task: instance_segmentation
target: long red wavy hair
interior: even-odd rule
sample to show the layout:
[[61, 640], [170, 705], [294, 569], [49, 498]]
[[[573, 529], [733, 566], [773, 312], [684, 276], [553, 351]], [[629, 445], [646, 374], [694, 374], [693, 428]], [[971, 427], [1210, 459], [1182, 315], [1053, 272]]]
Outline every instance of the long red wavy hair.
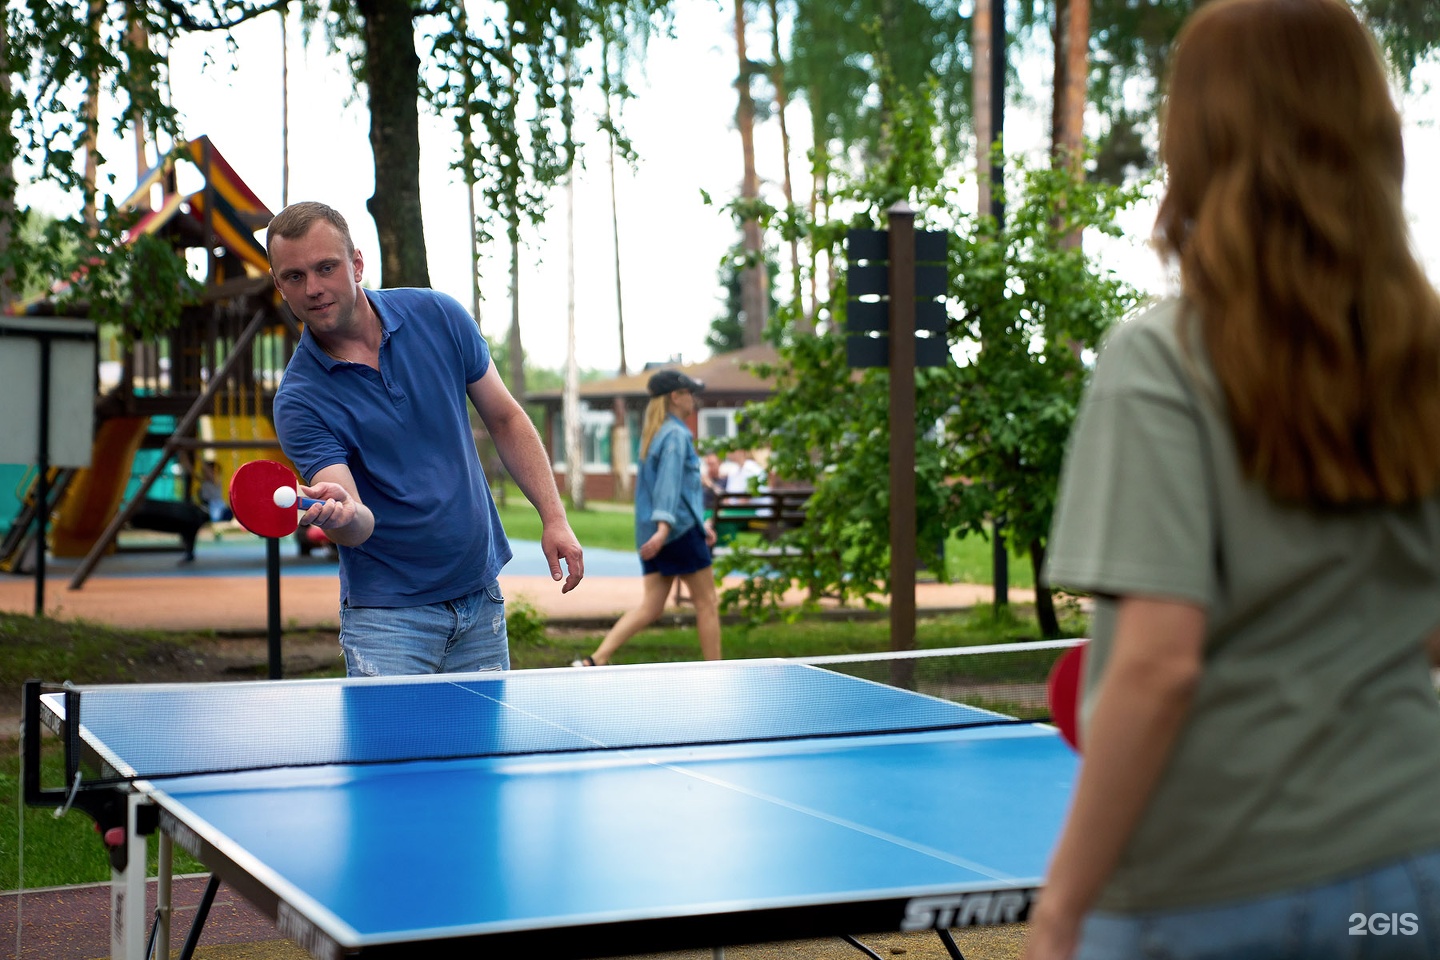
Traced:
[[1215, 0], [1199, 9], [1180, 33], [1171, 66], [1160, 147], [1169, 182], [1156, 221], [1156, 244], [1179, 263], [1183, 291], [1192, 306], [1225, 398], [1245, 470], [1281, 500], [1321, 505], [1410, 502], [1440, 489], [1440, 301], [1412, 252], [1401, 198], [1404, 166], [1401, 126], [1375, 40], [1340, 0]]

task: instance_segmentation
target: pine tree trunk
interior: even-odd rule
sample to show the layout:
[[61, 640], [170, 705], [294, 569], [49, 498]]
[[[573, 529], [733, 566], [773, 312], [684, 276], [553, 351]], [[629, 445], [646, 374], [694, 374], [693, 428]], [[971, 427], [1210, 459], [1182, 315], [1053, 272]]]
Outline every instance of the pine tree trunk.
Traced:
[[[92, 231], [98, 226], [97, 202], [98, 180], [98, 141], [100, 86], [99, 67], [95, 66], [87, 81], [86, 99], [84, 109], [85, 139], [85, 153], [83, 215], [84, 221]], [[101, 42], [100, 36], [105, 10], [104, 0], [91, 0], [89, 7], [89, 26], [92, 33], [92, 40], [98, 48]]]
[[583, 427], [579, 397], [578, 359], [576, 353], [575, 212], [575, 175], [576, 159], [573, 147], [572, 109], [570, 105], [574, 69], [573, 48], [567, 43], [565, 70], [565, 140], [569, 154], [569, 167], [565, 183], [566, 204], [567, 318], [567, 354], [565, 387], [563, 397], [567, 478], [572, 508], [578, 510], [585, 508], [583, 436]]
[[992, 0], [976, 0], [971, 26], [973, 123], [976, 137], [976, 181], [978, 189], [978, 212], [982, 217], [990, 211], [991, 204], [990, 181], [990, 155], [994, 140], [994, 133], [991, 128], [991, 60]]
[[[771, 77], [776, 93], [776, 106], [781, 136], [783, 175], [783, 188], [787, 211], [795, 209], [790, 159], [790, 141], [786, 119], [788, 96], [785, 81], [785, 68], [780, 45], [780, 17], [777, 0], [768, 0], [772, 26], [771, 41], [772, 62], [771, 67]], [[814, 328], [810, 316], [800, 309], [802, 302], [802, 276], [798, 236], [792, 236], [789, 241], [792, 273], [792, 304], [797, 316], [797, 329], [803, 333], [813, 333]]]
[[[7, 160], [0, 168], [0, 258], [9, 253], [13, 238], [16, 185], [13, 160]], [[12, 84], [8, 21], [0, 16], [0, 102], [8, 103], [13, 89]], [[0, 275], [0, 303], [9, 304], [15, 297], [14, 270], [6, 268]]]
[[[750, 215], [742, 221], [742, 243], [748, 264], [741, 272], [741, 308], [743, 319], [742, 341], [746, 347], [762, 343], [767, 320], [768, 278], [764, 259], [763, 240], [758, 219]], [[746, 25], [745, 0], [735, 0], [735, 31], [739, 69], [737, 80], [738, 102], [736, 118], [742, 144], [744, 168], [741, 190], [741, 202], [748, 204], [758, 200], [759, 192], [754, 149], [754, 106], [750, 83], [751, 68], [747, 53], [745, 33]]]

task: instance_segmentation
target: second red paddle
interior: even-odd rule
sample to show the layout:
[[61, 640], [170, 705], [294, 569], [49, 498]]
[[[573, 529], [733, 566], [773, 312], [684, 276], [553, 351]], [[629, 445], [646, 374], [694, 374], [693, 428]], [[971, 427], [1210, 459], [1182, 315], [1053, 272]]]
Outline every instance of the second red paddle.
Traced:
[[1082, 680], [1085, 645], [1083, 643], [1066, 650], [1053, 664], [1047, 680], [1047, 698], [1050, 706], [1052, 721], [1065, 741], [1078, 752], [1080, 748], [1077, 711]]

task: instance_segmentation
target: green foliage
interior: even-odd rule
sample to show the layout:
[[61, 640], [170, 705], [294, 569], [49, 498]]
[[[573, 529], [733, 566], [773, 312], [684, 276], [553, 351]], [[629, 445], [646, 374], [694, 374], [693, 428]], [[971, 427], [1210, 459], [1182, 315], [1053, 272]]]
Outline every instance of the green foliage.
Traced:
[[[1093, 346], [1136, 296], [1063, 239], [1079, 226], [1113, 233], [1113, 216], [1137, 195], [1098, 185], [1076, 183], [1061, 173], [1014, 166], [1010, 174], [1018, 184], [1011, 219], [998, 234], [993, 219], [966, 217], [951, 204], [934, 140], [931, 99], [901, 91], [892, 107], [885, 162], [836, 195], [858, 211], [846, 224], [815, 224], [810, 231], [836, 261], [842, 259], [843, 227], [880, 226], [885, 211], [900, 200], [918, 205], [923, 228], [951, 227], [948, 345], [964, 364], [916, 371], [917, 444], [914, 458], [918, 557], [933, 557], [954, 534], [987, 535], [986, 519], [1005, 515], [1020, 545], [1044, 544], [1063, 450], [1085, 375], [1079, 346]], [[823, 595], [854, 602], [890, 590], [889, 525], [889, 375], [884, 369], [853, 371], [846, 366], [843, 330], [846, 296], [843, 280], [821, 312], [822, 330], [814, 337], [792, 336], [793, 304], [777, 317], [780, 362], [756, 372], [775, 377], [776, 391], [767, 402], [748, 406], [738, 446], [770, 448], [771, 478], [814, 485], [806, 525], [779, 538], [792, 552], [766, 561], [780, 576], [754, 578], [723, 592], [724, 604], [758, 618], [777, 612], [783, 593], [795, 584], [808, 588], [812, 604]], [[739, 556], [721, 559], [722, 571], [752, 568], [754, 558]]]
[[[712, 320], [705, 344], [712, 354], [721, 354], [737, 350], [744, 346], [744, 333], [741, 315], [741, 275], [750, 265], [750, 259], [743, 247], [743, 242], [737, 241], [722, 259], [718, 272], [720, 283], [725, 292], [724, 311]], [[775, 295], [776, 281], [779, 274], [779, 263], [771, 251], [766, 251], [765, 264], [769, 281], [767, 285], [768, 315], [773, 317], [778, 307]], [[774, 211], [766, 205], [761, 217], [762, 223], [768, 222]], [[743, 215], [734, 209], [740, 205], [738, 201], [730, 206], [738, 218]]]
[[507, 598], [506, 605], [506, 614], [507, 636], [511, 645], [524, 647], [533, 646], [544, 640], [547, 634], [547, 622], [545, 616], [523, 597]]
[[93, 237], [81, 237], [82, 268], [74, 270], [71, 288], [59, 301], [61, 312], [84, 309], [89, 319], [118, 329], [123, 343], [151, 339], [179, 325], [183, 306], [197, 299], [202, 284], [190, 277], [185, 259], [166, 239], [146, 233], [128, 241], [112, 228], [98, 230]]
[[970, 20], [960, 3], [919, 0], [797, 0], [785, 84], [807, 100], [812, 120], [818, 165], [855, 163], [852, 174], [867, 168], [885, 153], [891, 110], [899, 100], [897, 90], [921, 90], [934, 79], [932, 103], [937, 141], [950, 156], [957, 156], [966, 148], [971, 100], [969, 41]]
[[425, 38], [429, 48], [421, 95], [442, 114], [455, 118], [461, 148], [454, 167], [479, 189], [484, 205], [475, 227], [483, 241], [492, 237], [499, 222], [510, 242], [518, 242], [521, 222], [540, 223], [546, 214], [548, 189], [572, 168], [579, 145], [573, 138], [575, 120], [572, 90], [585, 80], [590, 64], [579, 60], [576, 52], [595, 39], [601, 40], [600, 73], [607, 106], [598, 126], [614, 139], [619, 154], [631, 158], [634, 152], [617, 119], [613, 104], [632, 96], [626, 78], [631, 50], [641, 48], [668, 17], [668, 0], [556, 0], [538, 5], [507, 0], [493, 14], [477, 20], [468, 19], [463, 3], [443, 4], [432, 9], [435, 21], [426, 25]]
[[951, 297], [961, 316], [951, 324], [951, 343], [964, 344], [974, 358], [955, 369], [952, 384], [955, 407], [945, 419], [945, 442], [958, 452], [957, 475], [972, 480], [948, 488], [960, 531], [983, 534], [988, 518], [1004, 516], [1011, 541], [1019, 545], [1043, 544], [1048, 535], [1064, 447], [1086, 382], [1085, 350], [1097, 347], [1107, 327], [1136, 304], [1139, 294], [1112, 274], [1101, 272], [1080, 245], [1069, 242], [1077, 229], [1116, 235], [1115, 214], [1139, 198], [1140, 188], [1121, 190], [1098, 184], [1074, 182], [1064, 170], [1016, 166], [1012, 178], [1020, 183], [1018, 203], [1007, 204], [1008, 217], [1002, 229], [988, 216], [973, 222], [954, 249]]
[[1352, 0], [1381, 43], [1403, 83], [1408, 87], [1413, 73], [1419, 63], [1440, 49], [1440, 10], [1435, 3], [1424, 0]]

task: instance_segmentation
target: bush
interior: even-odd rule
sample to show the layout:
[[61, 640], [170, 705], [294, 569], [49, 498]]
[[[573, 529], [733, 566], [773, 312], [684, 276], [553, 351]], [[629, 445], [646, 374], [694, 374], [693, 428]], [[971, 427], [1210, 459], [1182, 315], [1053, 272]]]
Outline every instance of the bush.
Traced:
[[522, 598], [506, 600], [507, 632], [511, 645], [534, 646], [543, 643], [547, 637], [547, 621], [543, 614], [527, 601]]

